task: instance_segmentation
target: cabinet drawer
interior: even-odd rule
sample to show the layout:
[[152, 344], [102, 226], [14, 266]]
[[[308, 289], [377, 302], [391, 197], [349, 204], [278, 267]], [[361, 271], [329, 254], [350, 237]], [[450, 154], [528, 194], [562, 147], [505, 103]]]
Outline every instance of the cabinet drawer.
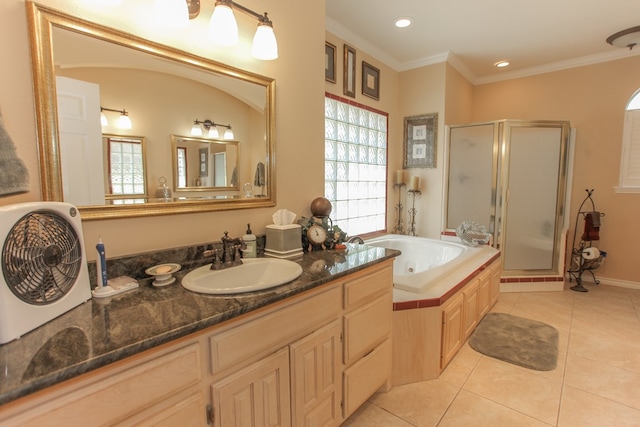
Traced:
[[239, 363], [251, 357], [286, 345], [292, 341], [317, 329], [340, 315], [340, 303], [341, 293], [338, 285], [315, 296], [304, 299], [294, 304], [260, 316], [250, 318], [243, 324], [210, 337], [211, 363], [212, 373], [217, 373], [231, 366]]
[[372, 351], [352, 366], [344, 371], [344, 417], [346, 418], [358, 408], [390, 378], [391, 366], [391, 341], [387, 339]]
[[62, 394], [16, 417], [2, 422], [6, 426], [41, 426], [45, 425], [68, 426], [100, 426], [113, 425], [193, 385], [198, 384], [201, 379], [200, 347], [199, 343], [194, 343], [175, 351], [138, 363], [115, 374], [103, 375], [97, 374], [80, 387], [71, 392]]
[[393, 284], [393, 273], [392, 264], [385, 264], [387, 265], [373, 271], [367, 270], [367, 274], [361, 277], [346, 282], [344, 286], [344, 308], [350, 310], [369, 301], [374, 297], [385, 292], [392, 292]]
[[356, 359], [372, 349], [376, 344], [390, 335], [392, 320], [392, 300], [390, 295], [383, 295], [370, 303], [344, 316], [344, 363], [349, 364]]

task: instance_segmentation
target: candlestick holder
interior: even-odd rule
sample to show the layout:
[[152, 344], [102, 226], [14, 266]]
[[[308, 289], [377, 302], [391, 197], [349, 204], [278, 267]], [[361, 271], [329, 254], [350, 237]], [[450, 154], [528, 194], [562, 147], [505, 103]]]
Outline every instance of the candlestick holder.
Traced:
[[406, 185], [403, 183], [394, 184], [394, 189], [397, 188], [398, 190], [398, 202], [395, 207], [396, 213], [396, 221], [395, 226], [392, 233], [399, 234], [404, 234], [404, 229], [402, 216], [403, 210], [403, 206], [401, 202], [401, 189]]
[[416, 195], [420, 195], [421, 191], [417, 190], [413, 190], [409, 189], [408, 192], [412, 199], [412, 207], [408, 210], [409, 218], [409, 226], [407, 234], [412, 236], [416, 236], [415, 222], [415, 218], [417, 211], [415, 208], [415, 199]]

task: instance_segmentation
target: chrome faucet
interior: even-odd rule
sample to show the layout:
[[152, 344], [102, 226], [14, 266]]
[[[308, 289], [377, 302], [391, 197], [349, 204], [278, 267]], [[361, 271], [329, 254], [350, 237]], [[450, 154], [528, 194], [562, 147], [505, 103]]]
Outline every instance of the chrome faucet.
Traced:
[[355, 243], [364, 244], [364, 240], [359, 236], [352, 236], [346, 241], [349, 243]]
[[246, 250], [246, 243], [240, 238], [230, 238], [225, 230], [224, 235], [221, 239], [222, 247], [214, 250], [214, 260], [211, 266], [211, 270], [216, 270], [230, 267], [242, 264], [240, 250]]

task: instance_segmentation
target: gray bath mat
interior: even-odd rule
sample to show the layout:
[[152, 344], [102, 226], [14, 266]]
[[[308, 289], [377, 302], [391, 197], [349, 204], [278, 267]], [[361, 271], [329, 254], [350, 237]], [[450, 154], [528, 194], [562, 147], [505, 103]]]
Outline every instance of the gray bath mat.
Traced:
[[534, 370], [547, 371], [555, 369], [557, 365], [559, 333], [555, 328], [545, 323], [502, 313], [488, 313], [480, 323], [469, 339], [469, 345], [478, 352], [504, 361]]

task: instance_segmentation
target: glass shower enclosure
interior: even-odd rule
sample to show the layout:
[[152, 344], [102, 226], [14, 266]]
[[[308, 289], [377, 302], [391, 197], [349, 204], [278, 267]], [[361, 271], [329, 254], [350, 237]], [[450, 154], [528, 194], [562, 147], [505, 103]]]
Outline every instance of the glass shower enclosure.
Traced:
[[463, 221], [473, 221], [486, 227], [493, 237], [493, 245], [502, 251], [503, 276], [528, 275], [562, 275], [562, 238], [563, 234], [567, 177], [570, 124], [565, 121], [537, 121], [502, 120], [490, 122], [449, 126], [448, 166], [446, 183], [445, 228], [453, 231]]

